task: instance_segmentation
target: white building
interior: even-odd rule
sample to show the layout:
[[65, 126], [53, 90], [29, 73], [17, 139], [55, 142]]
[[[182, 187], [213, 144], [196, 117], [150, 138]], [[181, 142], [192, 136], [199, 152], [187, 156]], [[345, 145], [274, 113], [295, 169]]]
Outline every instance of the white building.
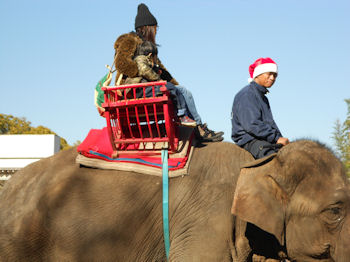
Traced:
[[56, 135], [52, 134], [34, 135], [27, 135], [19, 134], [17, 135], [0, 135], [0, 180], [7, 180], [13, 173], [29, 164], [44, 158], [51, 156], [56, 153], [60, 150], [60, 138]]

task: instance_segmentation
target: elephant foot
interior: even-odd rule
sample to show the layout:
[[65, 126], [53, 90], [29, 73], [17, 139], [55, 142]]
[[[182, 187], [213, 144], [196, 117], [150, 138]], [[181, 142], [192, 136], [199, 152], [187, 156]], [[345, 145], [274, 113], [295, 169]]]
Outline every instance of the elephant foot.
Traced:
[[284, 258], [282, 259], [276, 259], [266, 258], [266, 257], [255, 254], [254, 254], [252, 258], [252, 262], [290, 262], [290, 261]]

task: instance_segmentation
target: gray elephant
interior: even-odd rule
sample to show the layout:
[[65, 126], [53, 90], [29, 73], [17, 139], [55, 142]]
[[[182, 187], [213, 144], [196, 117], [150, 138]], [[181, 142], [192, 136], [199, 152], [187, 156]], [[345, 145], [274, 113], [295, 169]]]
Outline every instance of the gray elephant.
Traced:
[[[170, 254], [170, 261], [216, 262], [237, 261], [276, 261], [287, 259], [294, 261], [328, 261], [345, 262], [350, 261], [350, 198], [350, 188], [341, 163], [328, 149], [316, 142], [301, 140], [285, 146], [277, 155], [254, 161], [248, 152], [231, 143], [211, 143], [206, 146], [195, 149], [188, 176], [171, 178], [169, 188]], [[75, 164], [76, 150], [72, 149], [32, 164], [15, 174], [0, 192], [0, 261], [166, 261], [162, 224], [162, 182], [160, 177], [134, 173], [81, 167]]]

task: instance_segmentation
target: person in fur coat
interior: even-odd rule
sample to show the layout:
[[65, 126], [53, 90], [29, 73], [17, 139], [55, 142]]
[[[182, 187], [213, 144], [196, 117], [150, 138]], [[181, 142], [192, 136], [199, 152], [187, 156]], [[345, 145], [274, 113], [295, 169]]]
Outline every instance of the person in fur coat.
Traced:
[[[115, 53], [114, 62], [117, 71], [116, 82], [121, 76], [122, 80], [120, 84], [124, 83], [126, 78], [128, 77], [132, 78], [137, 76], [138, 72], [138, 68], [136, 63], [133, 59], [137, 48], [142, 42], [146, 40], [156, 44], [157, 25], [158, 25], [156, 18], [154, 17], [145, 4], [142, 3], [138, 5], [138, 9], [135, 21], [135, 28], [136, 32], [132, 32], [121, 35], [118, 37], [114, 44]], [[187, 108], [192, 119], [196, 120], [199, 137], [201, 141], [205, 142], [222, 141], [224, 132], [215, 132], [209, 129], [205, 123], [203, 123], [197, 111], [192, 94], [189, 90], [184, 87], [180, 86], [176, 79], [168, 71], [158, 58], [157, 59], [156, 63], [162, 71], [160, 78], [176, 86], [176, 87], [182, 94], [186, 101]]]

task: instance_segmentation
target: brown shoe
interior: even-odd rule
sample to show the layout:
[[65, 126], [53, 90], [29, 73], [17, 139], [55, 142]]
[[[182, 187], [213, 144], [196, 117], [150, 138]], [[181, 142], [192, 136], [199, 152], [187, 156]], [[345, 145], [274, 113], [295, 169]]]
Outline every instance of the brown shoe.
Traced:
[[215, 132], [212, 130], [211, 130], [208, 128], [206, 123], [197, 126], [198, 131], [200, 140], [204, 142], [218, 142], [223, 140], [222, 134], [223, 136], [224, 132], [220, 131], [221, 132]]

